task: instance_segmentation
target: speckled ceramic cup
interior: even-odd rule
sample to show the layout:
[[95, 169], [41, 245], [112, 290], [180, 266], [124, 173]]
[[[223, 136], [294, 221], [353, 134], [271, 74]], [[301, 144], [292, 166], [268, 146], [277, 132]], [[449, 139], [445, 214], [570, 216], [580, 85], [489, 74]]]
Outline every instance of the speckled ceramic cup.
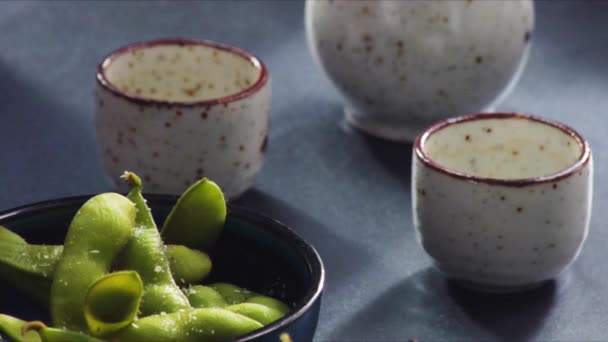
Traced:
[[345, 106], [346, 120], [356, 128], [375, 136], [398, 141], [411, 141], [433, 122], [453, 116], [486, 110], [500, 101], [515, 84], [526, 62], [534, 25], [534, 8], [532, 0], [409, 0], [405, 1], [385, 0], [307, 0], [305, 14], [306, 32], [310, 49], [315, 60], [342, 95]]
[[108, 176], [120, 187], [125, 186], [119, 177], [125, 169], [134, 171], [143, 178], [146, 192], [179, 194], [195, 181], [204, 176], [218, 183], [228, 198], [237, 196], [253, 185], [256, 174], [262, 167], [267, 141], [270, 94], [270, 80], [264, 64], [251, 54], [240, 49], [209, 41], [174, 39], [167, 39], [133, 44], [112, 52], [98, 67], [96, 94], [96, 128], [99, 153]]
[[587, 235], [591, 210], [593, 175], [593, 164], [590, 148], [582, 136], [572, 129], [562, 124], [523, 114], [479, 114], [450, 119], [434, 125], [416, 139], [413, 156], [412, 198], [415, 225], [423, 248], [446, 275], [482, 290], [495, 291], [511, 291], [532, 287], [555, 277], [576, 258]]

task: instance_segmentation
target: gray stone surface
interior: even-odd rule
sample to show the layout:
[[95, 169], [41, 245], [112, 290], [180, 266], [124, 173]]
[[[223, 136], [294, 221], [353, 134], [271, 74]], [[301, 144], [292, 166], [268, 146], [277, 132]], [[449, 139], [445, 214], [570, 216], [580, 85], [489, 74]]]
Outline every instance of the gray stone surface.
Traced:
[[297, 1], [185, 2], [131, 2], [71, 1], [67, 2], [0, 2], [0, 210], [46, 199], [111, 190], [95, 154], [92, 93], [96, 63], [109, 51], [128, 42], [171, 36], [206, 38], [240, 46], [258, 55], [268, 64], [273, 82], [270, 144], [267, 160], [256, 187], [236, 202], [258, 209], [287, 223], [319, 249], [327, 268], [327, 284], [316, 340], [406, 340], [415, 337], [422, 341], [451, 340], [547, 340], [556, 341], [604, 340], [608, 339], [608, 264], [605, 260], [608, 235], [605, 225], [608, 196], [607, 171], [608, 103], [608, 31], [605, 24], [608, 2], [550, 1], [537, 3], [537, 22], [529, 64], [518, 86], [498, 109], [532, 113], [557, 119], [573, 126], [590, 140], [596, 162], [594, 210], [590, 235], [581, 256], [558, 281], [536, 291], [505, 296], [478, 295], [458, 289], [437, 274], [416, 241], [410, 212], [410, 146], [390, 143], [360, 135], [344, 126], [338, 96], [313, 62], [305, 44], [302, 3]]

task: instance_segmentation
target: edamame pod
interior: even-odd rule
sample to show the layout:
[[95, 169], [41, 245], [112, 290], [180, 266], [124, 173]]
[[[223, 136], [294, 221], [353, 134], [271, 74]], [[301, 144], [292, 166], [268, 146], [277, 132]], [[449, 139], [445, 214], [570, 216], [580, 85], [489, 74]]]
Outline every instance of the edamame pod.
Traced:
[[176, 282], [181, 285], [193, 284], [201, 282], [211, 272], [212, 266], [211, 260], [206, 253], [196, 250], [190, 249], [184, 246], [175, 245], [177, 246], [168, 246], [167, 253], [172, 274]]
[[244, 302], [251, 303], [260, 304], [277, 311], [283, 315], [285, 315], [291, 310], [289, 306], [278, 300], [267, 296], [254, 296], [249, 298]]
[[[41, 340], [39, 336], [34, 332], [27, 332], [24, 334], [22, 334], [22, 330], [26, 322], [8, 315], [0, 314], [0, 333], [8, 337], [14, 342], [40, 342]], [[1, 334], [0, 336], [0, 341], [3, 341]]]
[[203, 178], [187, 189], [180, 197], [165, 221], [161, 231], [161, 235], [166, 243], [173, 244], [180, 244], [189, 247], [208, 251], [213, 245], [218, 238], [223, 228], [226, 217], [226, 204], [222, 191], [213, 181]]
[[[8, 283], [43, 306], [48, 308], [51, 284], [57, 263], [63, 252], [63, 246], [45, 245], [34, 245], [25, 243], [0, 240], [0, 279]], [[187, 284], [200, 282], [209, 274], [211, 267], [210, 257], [203, 252], [190, 249], [184, 246], [170, 245], [166, 247], [169, 260], [169, 265], [174, 279], [184, 279]]]
[[24, 239], [17, 234], [13, 232], [7, 228], [3, 226], [0, 226], [0, 242], [4, 241], [11, 242], [22, 243], [26, 243]]
[[241, 303], [245, 301], [249, 298], [257, 295], [257, 294], [246, 289], [227, 283], [215, 283], [208, 286], [214, 289], [222, 295], [228, 305], [232, 305]]
[[108, 340], [112, 342], [139, 342], [144, 341], [167, 342], [171, 341], [190, 342], [218, 342], [229, 341], [239, 336], [246, 334], [263, 327], [261, 323], [239, 314], [219, 308], [205, 308], [203, 309], [191, 309], [164, 315], [154, 315], [143, 318], [133, 323], [128, 327], [120, 331]]
[[78, 332], [48, 327], [40, 321], [26, 322], [23, 328], [23, 332], [29, 334], [33, 333], [38, 335], [41, 342], [105, 342], [98, 339]]
[[202, 308], [217, 307], [221, 308], [227, 306], [228, 304], [222, 295], [216, 290], [210, 287], [201, 285], [195, 285], [185, 290], [189, 301], [192, 307], [197, 308]]
[[91, 284], [109, 271], [112, 261], [121, 249], [126, 245], [133, 233], [133, 226], [136, 212], [134, 204], [128, 198], [116, 193], [107, 193], [93, 196], [78, 210], [71, 223], [65, 240], [63, 253], [56, 268], [51, 288], [50, 309], [53, 322], [55, 326], [77, 331], [86, 331], [87, 327], [83, 311], [86, 293]]
[[265, 326], [270, 324], [284, 316], [284, 314], [278, 310], [260, 304], [252, 303], [246, 303], [246, 302], [225, 307], [225, 309], [245, 316], [255, 320]]
[[143, 280], [144, 286], [144, 292], [140, 308], [141, 317], [164, 312], [168, 313], [191, 307], [186, 297], [176, 284], [172, 276], [167, 255], [161, 238], [149, 209], [141, 193], [142, 185], [140, 178], [132, 172], [124, 172], [122, 178], [128, 181], [132, 188], [127, 196], [136, 206], [137, 210], [135, 231], [132, 239], [127, 245], [122, 255], [125, 268], [137, 271]]
[[143, 284], [141, 279], [137, 272], [131, 271], [122, 271], [108, 274], [99, 279], [91, 285], [86, 295], [84, 311], [86, 321], [91, 335], [97, 337], [102, 337], [110, 335], [132, 323], [136, 317], [143, 291]]

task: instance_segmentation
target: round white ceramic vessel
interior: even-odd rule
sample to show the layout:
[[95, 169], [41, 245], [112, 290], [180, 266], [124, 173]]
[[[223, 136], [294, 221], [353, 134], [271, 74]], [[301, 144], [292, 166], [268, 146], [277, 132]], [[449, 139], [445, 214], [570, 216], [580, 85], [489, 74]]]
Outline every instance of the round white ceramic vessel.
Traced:
[[125, 188], [125, 182], [119, 178], [125, 170], [134, 171], [142, 178], [146, 192], [180, 194], [198, 179], [206, 177], [216, 182], [222, 189], [227, 198], [236, 197], [254, 184], [255, 178], [262, 166], [267, 142], [270, 95], [270, 81], [266, 68], [257, 58], [240, 49], [209, 41], [177, 39], [167, 39], [129, 45], [113, 52], [100, 63], [97, 76], [95, 121], [99, 153], [107, 174], [118, 187]]
[[377, 1], [307, 0], [305, 12], [305, 23], [309, 47], [316, 61], [343, 96], [347, 120], [356, 127], [370, 134], [391, 140], [410, 141], [431, 123], [451, 116], [480, 111], [499, 102], [516, 82], [526, 62], [534, 24], [534, 8], [531, 0], [475, 0], [449, 1], [441, 0]]
[[593, 162], [588, 144], [577, 132], [561, 124], [522, 114], [486, 114], [460, 117], [442, 122], [430, 128], [416, 139], [413, 156], [412, 199], [415, 225], [422, 246], [438, 267], [449, 277], [487, 291], [511, 291], [532, 287], [555, 277], [576, 258], [587, 236], [591, 210], [593, 178]]

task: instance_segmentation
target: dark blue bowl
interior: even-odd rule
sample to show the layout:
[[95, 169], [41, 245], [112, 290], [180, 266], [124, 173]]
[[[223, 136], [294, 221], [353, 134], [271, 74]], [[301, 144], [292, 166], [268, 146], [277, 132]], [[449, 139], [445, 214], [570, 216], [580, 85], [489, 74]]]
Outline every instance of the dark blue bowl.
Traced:
[[[214, 266], [210, 277], [204, 282], [214, 282], [223, 281], [233, 283], [245, 288], [280, 299], [292, 307], [291, 313], [282, 319], [253, 333], [241, 337], [235, 341], [259, 341], [278, 342], [281, 333], [288, 333], [295, 342], [312, 341], [317, 325], [324, 279], [324, 267], [318, 254], [313, 248], [286, 226], [270, 218], [240, 207], [229, 205], [227, 221], [222, 235], [211, 253]], [[0, 224], [18, 233], [31, 243], [42, 244], [62, 244], [68, 227], [75, 213], [90, 196], [79, 196], [43, 202], [25, 206], [0, 213]], [[21, 294], [18, 290], [0, 281], [0, 313], [12, 315], [25, 320], [36, 320], [50, 322], [48, 310]], [[162, 223], [177, 199], [177, 196], [157, 195], [145, 195], [158, 225]]]

